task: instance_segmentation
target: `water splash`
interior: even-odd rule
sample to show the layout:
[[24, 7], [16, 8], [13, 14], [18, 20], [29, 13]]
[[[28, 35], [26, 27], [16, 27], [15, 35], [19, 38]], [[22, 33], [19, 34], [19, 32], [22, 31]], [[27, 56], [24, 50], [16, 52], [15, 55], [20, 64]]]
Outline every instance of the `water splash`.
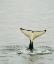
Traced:
[[24, 47], [18, 51], [18, 54], [23, 54], [21, 53], [25, 54], [32, 55], [37, 55], [35, 54], [39, 55], [50, 54], [52, 54], [52, 49], [51, 51], [50, 47], [46, 46], [43, 46], [39, 47], [35, 49], [34, 49], [31, 51], [25, 47]]
[[[10, 54], [8, 55], [21, 54], [34, 55], [41, 55], [48, 54], [52, 54], [53, 53], [52, 48], [51, 48], [47, 46], [43, 46], [37, 47], [37, 48], [32, 50], [31, 52], [28, 48], [29, 47], [17, 45], [13, 45], [11, 46], [4, 46], [1, 48], [0, 49], [0, 54], [4, 55], [5, 54], [6, 55]], [[0, 55], [0, 56], [1, 56], [2, 55]]]

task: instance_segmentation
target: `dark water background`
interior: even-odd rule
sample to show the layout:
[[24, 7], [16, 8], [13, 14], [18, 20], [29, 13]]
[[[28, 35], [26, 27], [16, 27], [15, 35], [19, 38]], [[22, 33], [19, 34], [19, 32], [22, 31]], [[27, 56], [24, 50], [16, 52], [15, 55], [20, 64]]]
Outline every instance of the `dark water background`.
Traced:
[[[0, 0], [0, 64], [54, 64], [54, 0]], [[47, 30], [47, 32], [43, 35], [34, 40], [34, 48], [38, 49], [39, 48], [41, 47], [43, 49], [47, 49], [51, 52], [53, 53], [51, 54], [46, 54], [40, 55], [42, 54], [38, 55], [39, 54], [32, 56], [24, 54], [18, 54], [20, 48], [21, 50], [23, 46], [24, 47], [28, 47], [29, 43], [29, 39], [21, 33], [20, 29], [21, 27], [26, 29], [37, 30]]]

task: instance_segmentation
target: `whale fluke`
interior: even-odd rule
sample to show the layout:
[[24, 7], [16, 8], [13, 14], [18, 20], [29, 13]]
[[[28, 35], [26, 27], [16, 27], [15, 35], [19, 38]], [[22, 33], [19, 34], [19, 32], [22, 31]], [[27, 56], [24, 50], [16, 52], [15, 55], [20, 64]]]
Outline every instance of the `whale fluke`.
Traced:
[[24, 34], [32, 41], [36, 38], [40, 36], [46, 32], [46, 30], [42, 31], [36, 31], [28, 30], [20, 28], [21, 32]]
[[46, 32], [46, 30], [40, 31], [36, 31], [28, 30], [20, 28], [21, 32], [27, 36], [30, 40], [30, 42], [29, 49], [33, 49], [33, 43], [34, 39], [40, 36]]

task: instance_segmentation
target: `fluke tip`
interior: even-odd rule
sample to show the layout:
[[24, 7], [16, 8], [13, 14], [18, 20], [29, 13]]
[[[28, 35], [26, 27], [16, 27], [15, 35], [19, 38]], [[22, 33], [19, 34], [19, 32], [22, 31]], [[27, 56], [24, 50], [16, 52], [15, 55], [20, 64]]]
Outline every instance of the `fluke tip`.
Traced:
[[44, 30], [45, 32], [47, 31], [45, 30]]
[[20, 30], [22, 29], [21, 27]]

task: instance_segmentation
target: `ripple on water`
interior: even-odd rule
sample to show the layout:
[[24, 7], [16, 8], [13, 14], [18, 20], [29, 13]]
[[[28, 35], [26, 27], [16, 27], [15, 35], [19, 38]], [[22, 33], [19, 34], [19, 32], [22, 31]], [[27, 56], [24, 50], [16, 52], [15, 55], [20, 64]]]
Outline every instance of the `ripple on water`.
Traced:
[[[52, 52], [53, 52], [51, 48], [47, 46], [42, 46], [38, 47], [35, 49], [31, 51], [29, 50], [28, 49], [26, 46], [13, 45], [11, 46], [3, 46], [0, 50], [0, 56], [2, 56], [3, 55], [6, 56], [4, 55], [5, 53], [7, 57], [7, 54], [11, 55], [12, 53], [12, 55], [15, 54], [22, 54], [35, 55], [41, 55], [48, 54], [52, 54]], [[2, 54], [2, 55], [1, 55], [1, 54]]]
[[29, 50], [25, 47], [21, 48], [23, 49], [18, 50], [18, 54], [23, 53], [24, 54], [33, 55], [37, 55], [35, 54], [39, 55], [50, 54], [52, 54], [52, 51], [50, 47], [46, 46], [43, 46], [39, 47], [31, 51]]

